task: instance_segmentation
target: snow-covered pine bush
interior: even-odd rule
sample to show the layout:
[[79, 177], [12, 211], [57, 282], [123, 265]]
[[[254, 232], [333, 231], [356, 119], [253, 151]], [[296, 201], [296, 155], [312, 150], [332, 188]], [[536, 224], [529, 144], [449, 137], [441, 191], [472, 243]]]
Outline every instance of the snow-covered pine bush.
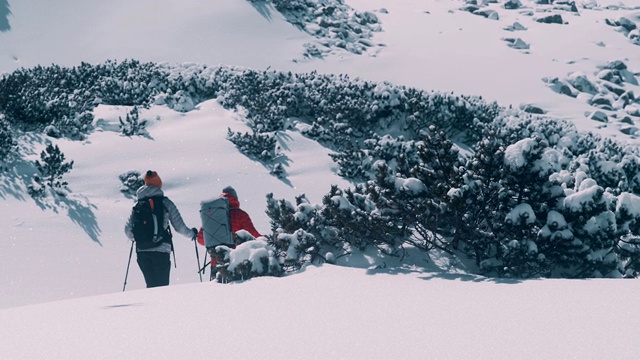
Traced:
[[354, 141], [356, 146], [348, 150], [356, 151], [374, 133], [397, 129], [409, 135], [407, 141], [416, 140], [415, 136], [420, 136], [425, 122], [440, 123], [443, 128], [471, 129], [475, 124], [490, 122], [499, 108], [494, 104], [486, 104], [479, 98], [433, 93], [382, 83], [351, 79], [346, 75], [322, 75], [315, 72], [300, 74], [285, 73], [269, 70], [259, 71], [227, 67], [212, 67], [190, 64], [174, 66], [140, 62], [133, 60], [119, 63], [110, 61], [98, 65], [82, 64], [78, 67], [66, 68], [55, 66], [18, 70], [0, 78], [0, 111], [6, 113], [8, 121], [18, 127], [34, 130], [45, 129], [50, 136], [80, 138], [91, 129], [91, 111], [97, 104], [144, 106], [162, 97], [180, 93], [194, 102], [217, 98], [224, 107], [240, 109], [246, 114], [247, 123], [255, 133], [268, 133], [285, 129], [293, 119], [309, 123], [312, 130], [307, 135], [324, 142], [340, 153]]
[[324, 254], [328, 252], [342, 256], [356, 249], [363, 250], [373, 245], [385, 253], [394, 253], [397, 245], [402, 243], [402, 239], [406, 231], [395, 219], [393, 211], [377, 211], [374, 200], [366, 192], [364, 183], [353, 189], [340, 190], [337, 186], [333, 186], [328, 194], [323, 197], [323, 204], [311, 205], [304, 196], [296, 198], [296, 207], [284, 200], [275, 201], [269, 193], [267, 213], [271, 219], [272, 229], [277, 235], [275, 244], [280, 258], [284, 259], [288, 268], [301, 266], [306, 262], [326, 261]]
[[125, 60], [119, 63], [109, 60], [104, 63], [92, 67], [88, 64], [86, 73], [80, 78], [87, 79], [89, 75], [94, 77], [93, 81], [88, 83], [91, 103], [97, 105], [98, 103], [110, 105], [136, 106], [148, 106], [152, 101], [154, 95], [167, 89], [169, 81], [167, 72], [158, 65], [150, 62], [144, 63], [137, 60]]
[[430, 126], [428, 132], [422, 142], [417, 143], [414, 156], [411, 151], [397, 156], [396, 173], [404, 176], [401, 182], [396, 181], [396, 190], [408, 197], [404, 209], [412, 219], [410, 222], [414, 232], [409, 238], [412, 245], [427, 251], [434, 248], [449, 250], [457, 246], [452, 235], [456, 232], [456, 224], [452, 222], [446, 203], [450, 189], [461, 183], [461, 170], [464, 160], [456, 146], [447, 138], [446, 134], [435, 126]]
[[[308, 134], [329, 141], [334, 140], [333, 145], [339, 145], [342, 140], [338, 135], [346, 129], [352, 132], [351, 137], [361, 138], [376, 130], [386, 130], [390, 127], [400, 128], [409, 133], [414, 140], [423, 136], [422, 129], [431, 124], [435, 124], [446, 130], [453, 129], [468, 130], [477, 124], [490, 122], [501, 109], [497, 104], [487, 104], [480, 98], [426, 92], [385, 83], [368, 82], [358, 79], [352, 80], [346, 75], [321, 75], [314, 72], [303, 74], [282, 73], [273, 71], [259, 71], [246, 70], [233, 72], [230, 68], [220, 86], [220, 101], [226, 108], [241, 108], [245, 111], [251, 127], [255, 132], [282, 130], [286, 119], [293, 117], [309, 123], [312, 127]], [[333, 133], [324, 135], [326, 130]], [[469, 130], [469, 136], [473, 136], [473, 132]]]
[[126, 195], [124, 196], [134, 196], [139, 188], [144, 185], [144, 180], [139, 171], [131, 170], [126, 172], [119, 175], [118, 177], [122, 184], [120, 191]]
[[410, 88], [405, 90], [406, 99], [401, 106], [406, 108], [406, 118], [404, 128], [417, 140], [425, 135], [424, 130], [433, 124], [449, 135], [463, 134], [467, 141], [471, 143], [478, 141], [481, 133], [481, 125], [490, 123], [505, 110], [496, 103], [487, 103], [480, 97], [473, 97], [461, 95], [447, 94], [435, 92], [427, 93], [421, 90]]
[[5, 119], [3, 115], [0, 114], [0, 162], [4, 162], [13, 152], [17, 144], [13, 137], [10, 125]]
[[[270, 162], [275, 156], [269, 134], [283, 130], [296, 121], [307, 123], [306, 135], [318, 139], [332, 148], [344, 176], [359, 177], [366, 182], [349, 190], [331, 191], [327, 202], [317, 207], [301, 203], [291, 207], [293, 216], [307, 215], [287, 224], [279, 234], [290, 234], [302, 228], [323, 246], [336, 246], [338, 257], [350, 247], [371, 246], [392, 247], [408, 241], [418, 245], [432, 233], [442, 238], [436, 243], [451, 251], [450, 242], [458, 241], [462, 249], [484, 264], [483, 272], [505, 276], [614, 276], [616, 272], [634, 273], [636, 266], [631, 239], [638, 235], [635, 212], [619, 205], [626, 195], [640, 193], [640, 159], [639, 150], [588, 134], [580, 134], [565, 122], [526, 115], [485, 102], [481, 98], [431, 92], [389, 84], [353, 79], [346, 75], [298, 74], [188, 64], [175, 66], [125, 61], [66, 68], [57, 66], [22, 69], [0, 77], [0, 109], [12, 127], [33, 130], [47, 129], [55, 136], [77, 137], [90, 130], [88, 113], [98, 104], [144, 106], [159, 95], [180, 93], [196, 102], [217, 97], [225, 107], [241, 110], [254, 134], [267, 134], [261, 149], [249, 152]], [[421, 156], [417, 149], [429, 132], [429, 125], [436, 125], [444, 133], [473, 147], [468, 159], [457, 158], [448, 149], [447, 172], [424, 159], [442, 158], [436, 149], [445, 148], [446, 141], [425, 146]], [[577, 216], [562, 205], [567, 198], [586, 195], [594, 186], [604, 190], [596, 204], [604, 203], [606, 208], [577, 210]], [[366, 237], [374, 229], [397, 235], [394, 245], [384, 239], [349, 242], [357, 236]], [[504, 159], [508, 149], [520, 148], [521, 166], [505, 166]], [[337, 229], [351, 217], [365, 224], [362, 229], [349, 228]], [[586, 179], [596, 185], [588, 187], [581, 185]], [[308, 208], [317, 209], [312, 212], [301, 211]], [[240, 140], [244, 135], [232, 134]]]
[[300, 269], [306, 263], [312, 263], [321, 258], [324, 263], [326, 261], [319, 252], [322, 247], [318, 238], [302, 229], [299, 229], [291, 234], [284, 233], [278, 234], [275, 243], [279, 261], [282, 265], [285, 271], [294, 271]]
[[289, 12], [308, 11], [310, 7], [307, 0], [271, 0], [276, 9], [281, 12]]
[[277, 140], [272, 133], [256, 133], [250, 134], [248, 133], [234, 132], [229, 128], [228, 130], [227, 139], [236, 145], [239, 151], [246, 155], [248, 157], [258, 159], [264, 162], [272, 162], [278, 154], [276, 154], [276, 148]]
[[295, 97], [292, 93], [292, 89], [287, 86], [292, 76], [291, 74], [264, 71], [260, 72], [246, 69], [238, 74], [233, 74], [224, 85], [219, 99], [222, 105], [228, 108], [241, 108], [246, 114], [249, 126], [256, 132], [272, 132], [284, 129], [286, 119], [299, 113], [296, 103]]
[[126, 115], [124, 120], [119, 116], [119, 127], [122, 135], [127, 136], [141, 135], [145, 135], [146, 133], [147, 120], [140, 120], [139, 115], [139, 108], [135, 105]]
[[166, 83], [166, 74], [158, 70], [158, 66], [152, 63], [143, 63], [133, 60], [126, 60], [120, 63], [108, 61], [103, 64], [94, 65], [83, 63], [77, 67], [66, 68], [55, 65], [47, 67], [38, 66], [28, 69], [19, 69], [0, 78], [0, 112], [4, 113], [11, 124], [18, 128], [29, 130], [42, 130], [49, 125], [49, 134], [69, 137], [73, 139], [80, 138], [89, 131], [92, 120], [92, 110], [97, 104], [121, 105], [142, 105], [150, 103], [153, 93], [163, 88], [161, 84]]
[[342, 176], [350, 179], [359, 180], [368, 180], [373, 178], [377, 172], [375, 164], [381, 161], [387, 162], [391, 166], [395, 166], [401, 162], [408, 164], [414, 164], [418, 162], [417, 154], [417, 150], [422, 141], [405, 140], [403, 136], [395, 137], [387, 135], [370, 134], [368, 138], [360, 143], [354, 142], [342, 147], [341, 151], [330, 155], [333, 161], [339, 166], [338, 173]]
[[234, 249], [224, 246], [218, 246], [215, 250], [215, 255], [218, 261], [217, 268], [216, 281], [223, 283], [227, 283], [233, 281], [241, 281], [260, 276], [280, 276], [283, 272], [279, 262], [275, 254], [275, 249], [264, 238], [254, 240], [245, 242], [239, 245]]
[[[91, 131], [91, 125], [94, 119], [93, 113], [90, 111], [84, 111], [81, 113], [75, 113], [73, 117], [71, 118], [64, 116], [52, 125], [56, 129], [57, 137], [65, 136], [64, 137], [74, 140], [80, 140], [84, 139], [86, 134]], [[46, 134], [46, 127], [45, 132]]]
[[356, 131], [351, 127], [349, 123], [335, 120], [325, 120], [321, 118], [313, 123], [311, 127], [303, 129], [301, 133], [308, 137], [316, 140], [324, 144], [327, 144], [340, 150], [348, 148], [356, 141], [360, 138], [363, 138], [363, 134]]
[[348, 179], [359, 180], [364, 180], [369, 179], [371, 167], [371, 158], [367, 156], [366, 151], [355, 146], [351, 146], [338, 153], [334, 153], [328, 154], [338, 166], [337, 174]]
[[[619, 178], [614, 181], [603, 175], [603, 169], [607, 169], [606, 174], [612, 173], [613, 165], [605, 159], [627, 159], [626, 166], [632, 169], [637, 157], [623, 147], [612, 146], [609, 142], [596, 137], [582, 136], [574, 130], [560, 125], [556, 134], [548, 131], [547, 123], [542, 131], [537, 131], [533, 125], [524, 123], [513, 128], [503, 123], [488, 132], [474, 150], [474, 154], [466, 164], [463, 186], [450, 190], [451, 200], [447, 207], [453, 210], [452, 219], [464, 219], [462, 223], [456, 226], [456, 235], [464, 245], [462, 249], [477, 260], [482, 273], [504, 276], [526, 277], [539, 276], [569, 277], [618, 276], [626, 271], [633, 273], [634, 261], [629, 253], [630, 246], [625, 246], [628, 255], [622, 254], [621, 240], [638, 235], [638, 212], [623, 210], [632, 208], [623, 170], [614, 172]], [[600, 186], [593, 176], [608, 182], [609, 187]], [[594, 159], [603, 162], [600, 166]]]
[[317, 209], [311, 205], [304, 194], [295, 197], [296, 204], [295, 206], [288, 201], [283, 199], [277, 200], [273, 197], [273, 193], [266, 194], [267, 206], [266, 212], [270, 219], [271, 231], [274, 233], [291, 233], [299, 229], [309, 230], [311, 225], [310, 220], [314, 218]]
[[575, 167], [582, 166], [587, 166], [589, 175], [601, 186], [616, 194], [616, 195], [623, 191], [627, 191], [640, 194], [640, 153], [636, 147], [622, 144], [608, 138], [602, 138], [591, 134], [582, 138], [577, 145]]
[[282, 179], [286, 178], [286, 176], [287, 172], [282, 163], [276, 163], [270, 170], [270, 174], [280, 179]]
[[[489, 132], [483, 141], [478, 144], [473, 155], [466, 165], [465, 184], [470, 185], [462, 194], [466, 205], [457, 202], [458, 215], [468, 218], [468, 222], [459, 222], [466, 234], [464, 242], [469, 249], [483, 273], [496, 273], [501, 276], [520, 277], [538, 276], [547, 274], [548, 270], [540, 265], [540, 259], [534, 247], [537, 231], [534, 219], [547, 211], [552, 203], [558, 195], [547, 179], [552, 169], [550, 165], [544, 162], [548, 143], [540, 137], [523, 139], [513, 144], [506, 142], [493, 132]], [[522, 213], [518, 212], [518, 207], [532, 210]], [[527, 220], [520, 217], [527, 216]]]
[[574, 243], [581, 247], [575, 252], [564, 253], [565, 256], [573, 256], [574, 260], [568, 271], [575, 277], [597, 277], [608, 276], [613, 272], [619, 270], [619, 260], [614, 248], [618, 241], [619, 235], [613, 206], [614, 198], [612, 194], [608, 193], [592, 179], [578, 171], [574, 192], [570, 193], [563, 199], [561, 207], [562, 213], [572, 230]]
[[290, 270], [299, 268], [305, 263], [309, 262], [326, 261], [322, 254], [326, 248], [337, 251], [339, 244], [335, 237], [333, 228], [323, 223], [323, 219], [320, 213], [321, 205], [314, 205], [310, 203], [304, 194], [296, 197], [296, 206], [283, 199], [279, 200], [274, 199], [271, 192], [267, 197], [267, 213], [270, 218], [271, 230], [276, 236], [273, 243], [278, 257], [286, 269]]
[[44, 185], [48, 186], [55, 189], [59, 189], [69, 184], [65, 181], [62, 181], [63, 176], [72, 169], [74, 162], [65, 162], [65, 156], [57, 145], [48, 144], [45, 150], [42, 151], [40, 155], [40, 161], [36, 160], [35, 162], [35, 166], [39, 172], [43, 177]]
[[248, 241], [256, 240], [255, 239], [248, 231], [244, 230], [239, 230], [233, 234], [233, 238], [235, 245], [239, 245]]
[[371, 183], [357, 185], [352, 189], [342, 190], [333, 185], [328, 194], [323, 197], [323, 206], [318, 212], [318, 216], [314, 221], [317, 225], [323, 244], [330, 244], [333, 248], [342, 249], [347, 251], [351, 248], [363, 250], [369, 247], [375, 247], [386, 253], [394, 253], [397, 247], [407, 235], [407, 230], [403, 223], [403, 219], [398, 217], [395, 209], [376, 207], [376, 201], [382, 201], [377, 198], [376, 186]]
[[569, 269], [576, 262], [575, 255], [583, 251], [583, 245], [578, 241], [574, 241], [574, 235], [570, 225], [566, 220], [561, 212], [555, 210], [551, 210], [546, 214], [546, 218], [536, 218], [540, 220], [540, 228], [537, 235], [536, 244], [537, 248], [541, 255], [539, 261], [547, 263], [548, 268], [547, 275], [552, 275], [552, 268], [557, 267], [563, 269]]
[[[385, 243], [394, 249], [405, 243], [425, 251], [429, 251], [436, 248], [450, 252], [450, 233], [455, 233], [443, 199], [458, 180], [458, 168], [461, 164], [461, 159], [458, 151], [444, 133], [432, 125], [424, 141], [413, 143], [409, 146], [402, 146], [397, 149], [411, 149], [411, 151], [403, 152], [391, 151], [395, 158], [389, 157], [388, 161], [378, 160], [374, 166], [377, 170], [375, 180], [367, 183], [363, 188], [367, 198], [374, 206], [369, 206], [368, 215], [371, 219], [373, 234], [365, 234], [375, 239], [375, 233], [390, 234], [397, 237], [395, 242], [377, 240], [381, 243]], [[389, 149], [396, 148], [392, 145]]]
[[[165, 105], [171, 109], [180, 112], [187, 112], [196, 108], [196, 104], [190, 93], [184, 90], [178, 90], [175, 94], [171, 91], [170, 87], [164, 94], [160, 94], [155, 97], [154, 103], [157, 105]], [[186, 84], [180, 84], [180, 87], [184, 87]]]
[[639, 276], [640, 262], [640, 236], [625, 236], [620, 239], [617, 245], [619, 255], [624, 264], [624, 276], [635, 278]]

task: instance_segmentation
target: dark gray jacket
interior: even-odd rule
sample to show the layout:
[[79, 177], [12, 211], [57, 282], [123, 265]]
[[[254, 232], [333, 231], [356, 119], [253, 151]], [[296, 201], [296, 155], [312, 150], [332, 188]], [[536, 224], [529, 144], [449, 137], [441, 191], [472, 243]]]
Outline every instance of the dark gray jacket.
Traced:
[[[177, 207], [170, 199], [165, 197], [163, 201], [165, 212], [163, 228], [167, 228], [170, 222], [175, 231], [187, 237], [191, 238], [193, 235], [192, 229], [186, 226]], [[164, 196], [163, 192], [159, 187], [145, 185], [139, 188], [136, 195], [138, 200], [158, 196]], [[158, 246], [153, 248], [137, 251], [150, 251], [171, 252], [171, 245], [168, 243], [163, 243]], [[131, 214], [125, 226], [125, 234], [132, 242], [134, 239], [132, 228], [132, 214]]]

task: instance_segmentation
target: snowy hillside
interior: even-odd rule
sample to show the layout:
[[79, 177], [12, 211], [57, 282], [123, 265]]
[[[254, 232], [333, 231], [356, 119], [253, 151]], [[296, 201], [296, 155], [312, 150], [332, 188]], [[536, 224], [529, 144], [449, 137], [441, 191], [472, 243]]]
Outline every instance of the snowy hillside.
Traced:
[[639, 311], [635, 306], [611, 306], [612, 299], [631, 299], [637, 292], [639, 283], [601, 280], [579, 281], [537, 281], [498, 283], [466, 276], [445, 276], [408, 271], [390, 272], [322, 266], [309, 268], [303, 273], [283, 278], [258, 278], [242, 284], [189, 284], [91, 297], [10, 309], [0, 311], [2, 350], [0, 358], [13, 359], [45, 358], [68, 359], [85, 358], [100, 359], [179, 358], [200, 359], [217, 358], [240, 359], [464, 359], [636, 359], [639, 350], [637, 343]]
[[[170, 288], [148, 290], [133, 257], [126, 292], [121, 294], [130, 246], [122, 230], [134, 200], [121, 193], [119, 175], [132, 170], [157, 170], [163, 180], [165, 193], [176, 203], [189, 227], [199, 227], [198, 202], [218, 194], [224, 186], [233, 185], [259, 231], [269, 233], [270, 223], [265, 211], [265, 194], [292, 200], [301, 193], [318, 203], [334, 183], [346, 189], [351, 183], [338, 175], [328, 148], [302, 135], [299, 126], [280, 133], [277, 140], [287, 161], [286, 180], [278, 179], [260, 162], [245, 157], [227, 138], [227, 130], [248, 131], [247, 114], [226, 109], [216, 99], [198, 103], [192, 111], [177, 112], [161, 104], [141, 111], [141, 117], [149, 120], [148, 136], [120, 136], [118, 123], [132, 107], [100, 105], [93, 110], [95, 131], [79, 142], [26, 132], [17, 139], [21, 158], [0, 175], [0, 236], [0, 358], [211, 358], [333, 358], [356, 359], [389, 358], [605, 358], [634, 359], [640, 349], [636, 344], [640, 314], [623, 302], [637, 292], [637, 280], [563, 280], [501, 281], [465, 274], [464, 263], [409, 251], [402, 267], [371, 252], [343, 260], [340, 266], [324, 265], [280, 278], [259, 278], [231, 285], [199, 282], [193, 243], [178, 234]], [[171, 64], [223, 65], [304, 73], [345, 74], [367, 80], [442, 92], [473, 96], [571, 121], [582, 131], [591, 131], [635, 145], [640, 117], [640, 32], [640, 4], [633, 0], [583, 0], [542, 5], [543, 1], [476, 1], [481, 5], [459, 0], [414, 1], [346, 0], [345, 12], [320, 10], [300, 20], [279, 12], [270, 2], [258, 1], [151, 0], [98, 2], [0, 0], [0, 73], [52, 63], [66, 67], [129, 59]], [[56, 144], [75, 165], [67, 176], [69, 196], [32, 199], [26, 187], [35, 170], [28, 162], [36, 160], [48, 143]], [[341, 32], [326, 24], [346, 18], [353, 23]], [[173, 341], [160, 341], [153, 334], [135, 338], [143, 330]], [[308, 2], [319, 8], [320, 0]]]

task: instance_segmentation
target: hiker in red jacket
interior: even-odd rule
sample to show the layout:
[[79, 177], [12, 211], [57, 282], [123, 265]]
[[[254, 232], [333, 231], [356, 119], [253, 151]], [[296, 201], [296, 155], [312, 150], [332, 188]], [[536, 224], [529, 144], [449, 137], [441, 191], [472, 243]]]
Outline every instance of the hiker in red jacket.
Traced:
[[[248, 214], [244, 210], [240, 209], [240, 205], [237, 194], [234, 188], [230, 186], [226, 186], [222, 191], [221, 197], [225, 197], [229, 200], [231, 229], [233, 234], [240, 230], [244, 230], [250, 233], [255, 238], [262, 236], [255, 228]], [[203, 229], [201, 226], [197, 236], [197, 241], [201, 246], [205, 246]], [[213, 270], [217, 262], [214, 256], [211, 259], [211, 266]]]

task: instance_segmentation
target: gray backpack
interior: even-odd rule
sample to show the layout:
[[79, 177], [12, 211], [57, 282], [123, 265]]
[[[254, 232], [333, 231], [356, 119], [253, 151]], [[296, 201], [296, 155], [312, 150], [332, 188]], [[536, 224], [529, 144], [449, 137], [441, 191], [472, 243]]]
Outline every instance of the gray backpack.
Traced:
[[205, 245], [206, 249], [211, 249], [219, 245], [225, 245], [230, 247], [234, 247], [230, 218], [230, 211], [229, 202], [226, 197], [220, 197], [218, 198], [201, 202], [200, 214], [201, 218]]

